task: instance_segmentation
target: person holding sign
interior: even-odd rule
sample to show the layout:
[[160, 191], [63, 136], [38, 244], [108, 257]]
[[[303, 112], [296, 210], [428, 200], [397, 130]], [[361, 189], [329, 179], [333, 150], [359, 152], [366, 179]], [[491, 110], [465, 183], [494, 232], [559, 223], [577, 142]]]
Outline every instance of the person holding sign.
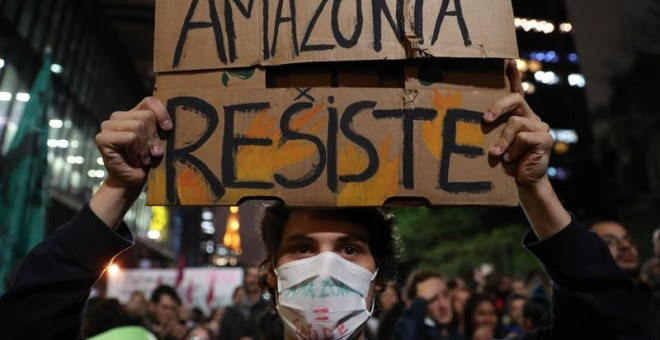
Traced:
[[[164, 154], [158, 131], [171, 131], [173, 123], [163, 104], [154, 98], [146, 98], [131, 111], [113, 113], [96, 138], [108, 175], [100, 188], [74, 219], [36, 247], [25, 259], [10, 288], [0, 299], [0, 326], [10, 338], [80, 338], [81, 315], [91, 288], [112, 258], [132, 244], [132, 237], [122, 219], [144, 187], [149, 169]], [[496, 101], [483, 117], [484, 125], [507, 120], [497, 144], [489, 151], [491, 157], [503, 160], [517, 184], [521, 204], [533, 229], [524, 240], [524, 246], [541, 261], [554, 281], [553, 322], [550, 327], [524, 335], [522, 339], [646, 339], [649, 331], [632, 296], [636, 294], [633, 281], [615, 265], [603, 241], [580, 225], [564, 208], [557, 197], [546, 174], [553, 141], [544, 122], [531, 109], [522, 96], [520, 77], [513, 64], [509, 63], [509, 75], [514, 92]], [[301, 209], [274, 205], [266, 214], [261, 228], [266, 250], [264, 283], [273, 294], [276, 307], [285, 324], [285, 338], [360, 338], [365, 323], [373, 309], [374, 292], [386, 281], [393, 259], [392, 221], [376, 208], [346, 209]]]

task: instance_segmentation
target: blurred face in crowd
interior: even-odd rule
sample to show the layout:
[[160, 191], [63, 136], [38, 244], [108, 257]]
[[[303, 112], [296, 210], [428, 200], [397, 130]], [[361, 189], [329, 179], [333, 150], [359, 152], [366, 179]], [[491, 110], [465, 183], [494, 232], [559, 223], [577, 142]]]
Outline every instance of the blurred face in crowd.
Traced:
[[148, 310], [148, 306], [146, 298], [142, 292], [134, 292], [131, 296], [131, 298], [125, 307], [126, 311], [131, 314], [135, 316], [142, 317], [146, 316]]
[[210, 340], [212, 339], [212, 335], [208, 330], [203, 327], [197, 327], [193, 328], [190, 332], [187, 338], [187, 340]]
[[245, 296], [245, 291], [243, 287], [237, 287], [234, 291], [232, 298], [232, 302], [234, 305], [238, 305], [244, 300]]
[[159, 300], [153, 307], [153, 311], [157, 321], [159, 325], [165, 325], [177, 320], [177, 316], [179, 305], [176, 300], [167, 294], [161, 295]]
[[607, 245], [612, 256], [619, 268], [631, 275], [636, 276], [640, 268], [640, 262], [637, 248], [628, 234], [626, 230], [621, 224], [615, 222], [608, 221], [598, 223], [592, 226], [591, 230], [600, 236]]
[[513, 280], [511, 286], [512, 294], [514, 294], [526, 296], [527, 294], [524, 281], [519, 279], [515, 279], [517, 280]]
[[451, 304], [449, 296], [449, 291], [447, 287], [446, 282], [444, 279], [438, 277], [434, 277], [429, 279], [439, 286], [439, 290], [440, 292], [437, 297], [428, 303], [427, 314], [429, 316], [437, 323], [445, 325], [450, 323], [452, 318], [451, 308]]
[[470, 299], [470, 291], [466, 289], [458, 288], [454, 290], [452, 298], [452, 305], [454, 312], [462, 318], [466, 302]]
[[258, 282], [259, 276], [259, 271], [258, 267], [254, 266], [246, 267], [244, 282], [245, 289], [247, 294], [250, 295], [256, 294], [261, 292]]
[[221, 321], [224, 315], [224, 309], [219, 307], [213, 310], [211, 317], [211, 319], [215, 321]]
[[512, 278], [509, 276], [505, 275], [501, 277], [500, 277], [498, 281], [498, 292], [505, 294], [509, 294], [511, 292], [512, 288]]
[[481, 301], [476, 307], [472, 316], [473, 320], [474, 328], [476, 329], [484, 327], [490, 329], [494, 331], [497, 326], [498, 317], [495, 305], [489, 301]]
[[520, 326], [522, 326], [524, 317], [523, 316], [523, 311], [524, 305], [526, 301], [522, 298], [516, 298], [511, 301], [509, 308], [509, 315], [511, 319], [511, 321], [515, 323]]
[[[358, 224], [345, 221], [320, 218], [308, 213], [298, 211], [292, 213], [285, 225], [282, 233], [282, 237], [275, 266], [277, 267], [290, 262], [311, 257], [323, 252], [333, 252], [345, 259], [366, 269], [372, 273], [376, 271], [376, 262], [370, 250], [366, 228]], [[367, 297], [367, 306], [371, 306], [374, 298], [374, 285], [373, 281]], [[276, 279], [273, 273], [269, 273], [269, 286], [276, 287]]]
[[385, 289], [380, 295], [379, 300], [380, 309], [384, 312], [388, 311], [395, 305], [399, 302], [398, 296], [396, 291], [396, 287], [392, 285], [388, 285]]

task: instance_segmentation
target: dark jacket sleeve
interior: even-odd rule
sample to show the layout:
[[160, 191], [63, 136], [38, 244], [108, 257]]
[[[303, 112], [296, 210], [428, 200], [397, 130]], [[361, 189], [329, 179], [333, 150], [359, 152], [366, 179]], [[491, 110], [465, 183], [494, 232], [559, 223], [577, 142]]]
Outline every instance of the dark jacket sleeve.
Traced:
[[428, 302], [420, 298], [413, 298], [409, 307], [405, 309], [397, 321], [393, 338], [397, 340], [410, 339], [421, 339], [424, 335], [424, 320], [427, 312]]
[[553, 293], [552, 326], [526, 335], [522, 339], [650, 339], [649, 329], [638, 298], [639, 293], [633, 280], [618, 268], [604, 242], [594, 233], [587, 230], [573, 218], [570, 224], [558, 233], [541, 241], [530, 231], [526, 236], [524, 242], [525, 247], [538, 258], [553, 281]]
[[0, 299], [0, 328], [7, 339], [68, 339], [81, 338], [82, 316], [91, 288], [114, 257], [133, 244], [133, 238], [127, 226], [123, 223], [114, 231], [107, 227], [91, 210], [87, 203], [71, 221], [59, 228], [52, 236], [45, 239], [28, 253], [17, 272], [10, 287]]

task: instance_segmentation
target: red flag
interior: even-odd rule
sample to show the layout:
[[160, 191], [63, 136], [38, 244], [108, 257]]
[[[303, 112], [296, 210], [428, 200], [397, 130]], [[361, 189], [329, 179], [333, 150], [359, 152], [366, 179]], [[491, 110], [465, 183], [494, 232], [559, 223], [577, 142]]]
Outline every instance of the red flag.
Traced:
[[175, 288], [179, 287], [183, 281], [185, 264], [185, 260], [183, 256], [180, 256], [178, 260], [177, 267], [177, 275], [175, 281]]
[[186, 290], [186, 301], [188, 305], [191, 305], [193, 301], [193, 285], [191, 280]]
[[207, 306], [210, 308], [213, 302], [214, 298], [214, 294], [215, 278], [216, 280], [215, 275], [214, 275], [210, 277], [209, 289], [206, 300]]

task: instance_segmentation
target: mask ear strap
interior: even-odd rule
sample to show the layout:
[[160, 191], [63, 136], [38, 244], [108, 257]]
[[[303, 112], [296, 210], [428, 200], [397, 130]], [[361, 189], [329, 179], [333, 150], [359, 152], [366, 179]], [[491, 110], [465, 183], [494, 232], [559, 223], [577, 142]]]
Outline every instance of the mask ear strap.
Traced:
[[274, 260], [273, 258], [270, 262], [271, 267], [274, 274], [277, 279], [276, 286], [272, 297], [274, 300], [275, 305], [277, 308], [278, 304], [279, 284], [279, 276], [277, 272]]

